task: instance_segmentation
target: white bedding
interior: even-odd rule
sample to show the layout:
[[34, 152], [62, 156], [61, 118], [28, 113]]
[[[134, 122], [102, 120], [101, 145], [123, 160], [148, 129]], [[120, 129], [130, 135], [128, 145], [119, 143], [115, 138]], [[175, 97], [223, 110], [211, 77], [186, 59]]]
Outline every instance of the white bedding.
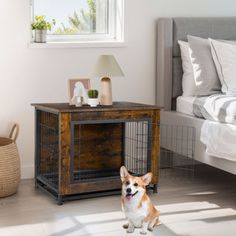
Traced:
[[232, 161], [236, 161], [236, 125], [227, 124], [223, 124], [218, 122], [210, 121], [206, 120], [203, 124], [201, 130], [200, 140], [205, 144], [207, 148], [206, 152], [211, 156], [214, 156]]
[[[229, 96], [220, 94], [222, 95], [213, 95], [205, 98], [204, 103], [200, 105], [200, 109], [204, 117], [208, 119], [204, 121], [201, 130], [200, 139], [202, 143], [206, 145], [207, 149], [206, 151], [208, 155], [236, 162], [236, 127], [235, 123], [236, 105], [236, 97]], [[196, 104], [196, 96], [186, 97], [181, 96], [177, 98], [177, 105], [176, 109], [179, 113], [186, 114], [191, 116], [195, 116], [196, 110], [194, 110], [194, 104]], [[223, 122], [221, 123], [217, 121]]]
[[207, 120], [216, 121], [222, 123], [232, 124], [236, 125], [236, 96], [221, 94], [213, 94], [215, 95], [198, 97], [193, 96], [189, 97], [185, 97], [181, 96], [177, 98], [177, 105], [176, 110], [181, 113], [201, 118], [205, 118]]
[[207, 97], [207, 98], [204, 102], [202, 109], [201, 109], [203, 117], [208, 120], [217, 121], [221, 122], [222, 123], [227, 123], [236, 125], [236, 96], [221, 94], [218, 94]]
[[194, 116], [193, 109], [193, 105], [196, 97], [195, 96], [183, 97], [185, 96], [180, 96], [177, 98], [176, 105], [176, 111], [178, 112], [192, 116]]

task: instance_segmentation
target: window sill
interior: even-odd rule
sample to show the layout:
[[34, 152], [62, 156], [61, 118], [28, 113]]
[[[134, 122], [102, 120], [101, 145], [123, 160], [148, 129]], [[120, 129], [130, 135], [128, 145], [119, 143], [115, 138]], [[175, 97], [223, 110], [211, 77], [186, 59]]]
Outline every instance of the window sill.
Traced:
[[37, 48], [41, 49], [48, 48], [109, 48], [122, 47], [126, 47], [127, 45], [127, 43], [122, 41], [101, 41], [103, 42], [95, 41], [87, 41], [85, 42], [54, 42], [40, 43], [36, 43], [32, 42], [28, 44], [29, 48]]

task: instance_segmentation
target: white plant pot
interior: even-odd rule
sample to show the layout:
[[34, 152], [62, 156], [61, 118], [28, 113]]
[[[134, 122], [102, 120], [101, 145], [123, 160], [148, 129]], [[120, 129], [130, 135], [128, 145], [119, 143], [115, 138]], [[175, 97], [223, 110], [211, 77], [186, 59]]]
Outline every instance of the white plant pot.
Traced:
[[91, 107], [97, 107], [95, 106], [99, 105], [99, 99], [97, 98], [88, 98], [88, 103], [90, 106]]
[[47, 30], [35, 30], [35, 42], [38, 43], [46, 43], [47, 39]]

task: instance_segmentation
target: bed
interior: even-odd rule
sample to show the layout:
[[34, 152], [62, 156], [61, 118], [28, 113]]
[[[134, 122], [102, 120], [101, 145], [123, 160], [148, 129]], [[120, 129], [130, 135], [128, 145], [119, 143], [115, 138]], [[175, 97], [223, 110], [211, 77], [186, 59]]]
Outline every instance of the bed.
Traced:
[[206, 151], [206, 146], [200, 141], [201, 129], [205, 121], [204, 119], [193, 116], [192, 105], [194, 98], [181, 98], [182, 92], [182, 75], [183, 75], [180, 51], [178, 44], [178, 40], [182, 40], [187, 41], [187, 34], [207, 38], [211, 38], [229, 40], [236, 39], [236, 18], [162, 18], [158, 20], [157, 27], [157, 69], [156, 92], [156, 104], [164, 108], [161, 114], [161, 125], [180, 126], [185, 126], [194, 127], [196, 131], [195, 136], [195, 140], [194, 159], [198, 161], [234, 174], [236, 174], [236, 159], [234, 161], [219, 155], [209, 155]]

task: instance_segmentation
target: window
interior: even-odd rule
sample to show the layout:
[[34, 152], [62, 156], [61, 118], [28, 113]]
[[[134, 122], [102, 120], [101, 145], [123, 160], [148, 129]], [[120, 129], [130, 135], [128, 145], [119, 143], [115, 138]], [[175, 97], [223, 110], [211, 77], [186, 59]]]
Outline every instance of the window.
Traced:
[[49, 22], [55, 21], [55, 25], [52, 26], [52, 30], [48, 31], [47, 40], [49, 42], [65, 42], [88, 41], [100, 41], [104, 42], [108, 41], [115, 42], [119, 42], [123, 41], [123, 0], [32, 0], [32, 21], [35, 16], [44, 15]]

